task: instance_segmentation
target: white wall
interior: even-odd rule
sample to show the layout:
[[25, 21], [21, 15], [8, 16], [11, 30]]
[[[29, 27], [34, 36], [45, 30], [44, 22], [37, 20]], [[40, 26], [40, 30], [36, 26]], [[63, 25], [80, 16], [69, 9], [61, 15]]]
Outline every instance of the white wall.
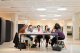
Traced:
[[67, 21], [67, 26], [73, 26], [73, 22], [71, 21]]

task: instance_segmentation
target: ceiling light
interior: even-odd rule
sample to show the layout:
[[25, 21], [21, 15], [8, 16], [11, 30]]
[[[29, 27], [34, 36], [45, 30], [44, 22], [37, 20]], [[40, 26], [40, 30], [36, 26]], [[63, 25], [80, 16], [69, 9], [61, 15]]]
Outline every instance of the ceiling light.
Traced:
[[47, 20], [45, 19], [40, 19], [43, 20]]
[[40, 17], [46, 17], [46, 15], [40, 15]]
[[48, 15], [52, 15], [52, 16], [57, 14], [46, 14]]
[[29, 19], [27, 18], [19, 18], [22, 19]]
[[62, 6], [52, 6], [50, 7], [45, 7], [48, 8], [60, 8]]
[[59, 10], [67, 10], [67, 8], [58, 8], [60, 9], [56, 9]]
[[43, 8], [39, 8], [36, 10], [41, 11], [45, 11], [47, 9]]
[[55, 20], [59, 20], [57, 19], [52, 19]]
[[26, 21], [28, 20], [24, 20], [22, 21]]
[[53, 15], [56, 16], [62, 16], [60, 15]]
[[46, 11], [49, 12], [59, 12], [57, 11]]

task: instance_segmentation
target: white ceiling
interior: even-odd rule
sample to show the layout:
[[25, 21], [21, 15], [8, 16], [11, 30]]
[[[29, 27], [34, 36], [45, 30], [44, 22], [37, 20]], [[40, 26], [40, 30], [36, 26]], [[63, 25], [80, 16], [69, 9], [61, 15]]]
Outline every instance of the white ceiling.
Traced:
[[[72, 14], [75, 13], [80, 12], [80, 0], [1, 0], [0, 3], [0, 12], [3, 13], [17, 13], [21, 19], [22, 18], [25, 17], [29, 19], [27, 20], [41, 20], [43, 18], [44, 19], [51, 20], [55, 18], [56, 19], [63, 20], [67, 20], [72, 18]], [[37, 11], [37, 8], [46, 8], [46, 11]], [[60, 11], [56, 10], [59, 8], [67, 8], [67, 10], [65, 11]], [[61, 15], [61, 17], [52, 17], [51, 14], [54, 14]], [[40, 17], [40, 15], [47, 15], [47, 17]], [[9, 7], [7, 8], [2, 8], [4, 7]], [[59, 11], [57, 12], [52, 12], [54, 11]]]

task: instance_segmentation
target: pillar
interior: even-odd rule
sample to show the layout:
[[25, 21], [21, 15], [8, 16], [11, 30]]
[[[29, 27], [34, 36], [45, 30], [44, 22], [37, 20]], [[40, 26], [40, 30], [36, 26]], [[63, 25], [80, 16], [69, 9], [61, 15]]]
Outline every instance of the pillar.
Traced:
[[27, 19], [26, 21], [25, 19], [25, 25], [29, 24], [28, 23]]
[[66, 37], [67, 35], [67, 21], [64, 21], [63, 24], [63, 32], [65, 35]]
[[11, 16], [11, 20], [14, 24], [14, 30], [13, 34], [15, 37], [15, 33], [18, 32], [18, 15], [14, 13], [12, 13]]
[[79, 18], [79, 13], [75, 13], [75, 15], [74, 13], [72, 18], [73, 22], [73, 39], [80, 39], [79, 34], [79, 20], [80, 16]]

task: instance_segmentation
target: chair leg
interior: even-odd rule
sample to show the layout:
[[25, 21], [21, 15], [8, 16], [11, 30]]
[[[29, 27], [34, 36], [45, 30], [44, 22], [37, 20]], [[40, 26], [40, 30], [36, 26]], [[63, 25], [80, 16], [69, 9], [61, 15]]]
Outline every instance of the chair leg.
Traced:
[[64, 41], [63, 42], [64, 46], [67, 51]]

